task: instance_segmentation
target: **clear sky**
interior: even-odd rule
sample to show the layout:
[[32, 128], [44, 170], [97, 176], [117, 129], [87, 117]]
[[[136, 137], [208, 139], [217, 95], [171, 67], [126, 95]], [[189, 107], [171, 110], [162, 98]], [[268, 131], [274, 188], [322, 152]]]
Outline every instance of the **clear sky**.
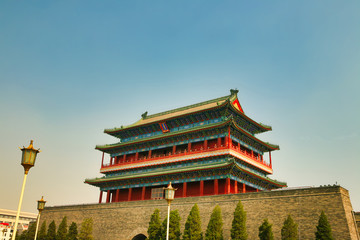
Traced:
[[353, 208], [360, 212], [360, 163], [359, 159], [360, 143], [360, 78], [360, 1], [310, 1], [213, 1], [209, 0], [187, 1], [49, 1], [0, 1], [0, 173], [1, 187], [0, 208], [17, 210], [24, 169], [20, 164], [21, 152], [17, 147], [28, 146], [30, 139], [34, 139], [34, 146], [41, 148], [35, 167], [29, 171], [22, 210], [36, 213], [36, 202], [43, 194], [48, 206], [98, 202], [99, 189], [83, 183], [85, 179], [100, 176], [101, 152], [94, 149], [96, 144], [116, 143], [116, 139], [103, 133], [104, 129], [134, 123], [146, 110], [151, 114], [227, 95], [230, 88], [238, 88], [240, 102], [246, 114], [255, 120], [273, 126], [273, 131], [257, 136], [263, 140], [280, 145], [281, 150], [273, 153], [274, 178], [288, 183], [288, 187], [329, 185], [337, 183], [349, 190]]

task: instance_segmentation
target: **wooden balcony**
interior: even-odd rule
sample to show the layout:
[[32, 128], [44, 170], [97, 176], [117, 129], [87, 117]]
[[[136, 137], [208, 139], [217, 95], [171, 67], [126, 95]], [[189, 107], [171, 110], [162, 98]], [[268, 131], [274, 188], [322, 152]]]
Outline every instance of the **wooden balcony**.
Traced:
[[135, 157], [127, 159], [125, 158], [124, 162], [122, 158], [118, 163], [108, 164], [104, 164], [101, 168], [100, 172], [103, 173], [107, 172], [127, 169], [140, 167], [142, 164], [147, 166], [152, 165], [157, 165], [164, 164], [169, 162], [173, 162], [184, 161], [188, 159], [193, 159], [206, 157], [213, 153], [212, 156], [220, 155], [229, 154], [233, 155], [250, 164], [256, 166], [269, 173], [272, 173], [272, 166], [271, 162], [266, 162], [261, 155], [257, 155], [252, 152], [251, 153], [236, 146], [230, 144], [230, 146], [226, 145], [223, 145], [204, 148], [203, 147], [192, 149], [189, 151], [185, 150], [181, 151], [169, 152], [166, 154], [153, 154], [146, 156]]

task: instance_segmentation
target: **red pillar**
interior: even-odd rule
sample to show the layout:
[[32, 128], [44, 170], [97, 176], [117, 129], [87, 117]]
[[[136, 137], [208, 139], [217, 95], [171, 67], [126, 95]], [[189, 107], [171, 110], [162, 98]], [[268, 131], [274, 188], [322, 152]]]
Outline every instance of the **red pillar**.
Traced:
[[183, 197], [186, 197], [187, 188], [187, 184], [185, 181], [183, 184]]
[[113, 165], [113, 159], [114, 158], [110, 157], [110, 165]]
[[231, 187], [230, 184], [230, 178], [226, 178], [225, 193], [225, 194], [229, 194], [231, 189], [229, 188]]
[[176, 145], [174, 145], [172, 151], [173, 156], [174, 155], [176, 151]]
[[252, 149], [251, 152], [251, 157], [254, 158], [254, 153]]
[[214, 182], [214, 195], [218, 195], [218, 179], [215, 179]]
[[123, 157], [123, 164], [126, 160], [126, 154], [124, 154]]
[[234, 182], [234, 193], [237, 194], [238, 192], [238, 185], [236, 179]]
[[241, 148], [241, 145], [238, 141], [238, 149], [240, 152]]
[[208, 140], [204, 140], [204, 150], [207, 150], [208, 146]]
[[217, 143], [218, 147], [221, 147], [221, 138], [220, 136], [217, 140]]
[[102, 201], [103, 191], [100, 190], [99, 203], [103, 202]]
[[244, 182], [242, 188], [242, 193], [246, 193], [246, 186]]
[[139, 152], [136, 152], [135, 155], [135, 161], [137, 161], [139, 156]]
[[152, 156], [152, 150], [149, 150], [148, 157], [149, 158], [153, 157]]
[[131, 201], [132, 188], [129, 188], [128, 197], [128, 201]]
[[119, 193], [120, 189], [117, 189], [116, 192], [115, 202], [119, 202]]
[[271, 152], [269, 150], [269, 154], [270, 164], [270, 168], [272, 168], [272, 161], [271, 156]]
[[103, 167], [104, 157], [104, 153], [106, 152], [103, 152], [102, 156], [102, 160], [101, 167]]
[[145, 192], [146, 188], [144, 185], [142, 188], [141, 200], [144, 200], [145, 198]]
[[106, 203], [109, 203], [110, 201], [110, 190], [107, 191], [107, 196]]
[[227, 137], [228, 141], [227, 139], [228, 145], [230, 148], [232, 145], [231, 135], [230, 130], [230, 125], [228, 128], [228, 136]]
[[189, 142], [188, 145], [188, 152], [190, 152], [191, 148], [191, 142]]
[[204, 181], [202, 179], [200, 182], [200, 196], [203, 196], [204, 185]]
[[259, 189], [256, 189], [256, 192], [259, 192]]

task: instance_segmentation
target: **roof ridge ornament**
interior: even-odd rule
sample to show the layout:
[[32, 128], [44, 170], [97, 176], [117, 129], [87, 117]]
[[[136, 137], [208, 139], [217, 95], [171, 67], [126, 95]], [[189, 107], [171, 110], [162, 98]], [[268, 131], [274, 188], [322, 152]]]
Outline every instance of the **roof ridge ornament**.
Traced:
[[141, 115], [142, 119], [146, 119], [147, 117], [148, 112], [147, 111]]
[[236, 95], [238, 95], [236, 94], [240, 91], [236, 89], [236, 88], [234, 89], [230, 89], [231, 96]]

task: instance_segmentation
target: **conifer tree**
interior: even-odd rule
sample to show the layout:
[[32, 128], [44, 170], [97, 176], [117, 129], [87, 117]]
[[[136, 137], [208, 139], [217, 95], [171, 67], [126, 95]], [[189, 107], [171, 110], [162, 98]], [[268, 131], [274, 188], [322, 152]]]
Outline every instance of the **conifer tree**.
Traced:
[[56, 236], [56, 240], [66, 240], [67, 230], [67, 217], [65, 216], [62, 220], [58, 228], [57, 234]]
[[293, 220], [291, 216], [292, 215], [288, 215], [288, 216], [284, 222], [283, 226], [281, 230], [281, 239], [284, 240], [297, 240], [298, 238], [298, 226]]
[[16, 240], [20, 240], [21, 236], [21, 233], [20, 235], [18, 230], [17, 229], [17, 233], [15, 239]]
[[26, 236], [25, 240], [26, 239], [33, 240], [35, 236], [36, 226], [36, 222], [31, 222], [29, 225]]
[[56, 225], [54, 219], [49, 225], [47, 233], [47, 240], [56, 240]]
[[72, 222], [69, 228], [68, 235], [67, 233], [67, 238], [65, 239], [70, 240], [78, 240], [77, 236], [78, 236], [77, 224], [74, 222]]
[[[180, 227], [180, 216], [178, 210], [170, 211], [169, 233], [169, 240], [180, 240], [180, 234], [181, 236]], [[167, 228], [167, 216], [162, 223], [161, 232], [161, 239], [166, 240]]]
[[331, 227], [323, 210], [320, 215], [317, 227], [316, 226], [317, 230], [315, 234], [316, 238], [316, 240], [333, 240]]
[[223, 223], [222, 219], [221, 210], [220, 206], [217, 205], [214, 209], [211, 215], [207, 228], [205, 236], [205, 240], [223, 240]]
[[19, 233], [19, 229], [17, 232], [16, 238], [14, 239], [19, 240], [33, 240], [35, 235], [36, 227], [36, 222], [30, 222], [30, 223], [27, 230], [22, 231], [20, 235]]
[[92, 218], [87, 218], [82, 222], [79, 236], [79, 240], [93, 240], [92, 232], [93, 228], [93, 222]]
[[153, 214], [151, 216], [148, 229], [148, 240], [159, 240], [161, 235], [161, 222], [159, 214], [160, 213], [159, 209], [155, 209]]
[[243, 208], [241, 201], [239, 201], [236, 207], [232, 224], [231, 233], [231, 239], [234, 240], [246, 240], [248, 236], [247, 234], [246, 227], [246, 213]]
[[37, 237], [37, 240], [47, 240], [46, 237], [46, 221], [44, 221], [41, 226]]
[[192, 208], [185, 224], [185, 228], [183, 236], [183, 240], [203, 240], [203, 235], [201, 227], [201, 221], [199, 209], [197, 204], [195, 204]]
[[16, 237], [16, 240], [28, 240], [27, 236], [28, 230], [24, 230], [20, 235], [19, 232], [18, 230]]
[[269, 223], [268, 219], [264, 219], [263, 223], [262, 224], [259, 228], [259, 236], [260, 240], [272, 240], [274, 239], [272, 229], [272, 224]]

